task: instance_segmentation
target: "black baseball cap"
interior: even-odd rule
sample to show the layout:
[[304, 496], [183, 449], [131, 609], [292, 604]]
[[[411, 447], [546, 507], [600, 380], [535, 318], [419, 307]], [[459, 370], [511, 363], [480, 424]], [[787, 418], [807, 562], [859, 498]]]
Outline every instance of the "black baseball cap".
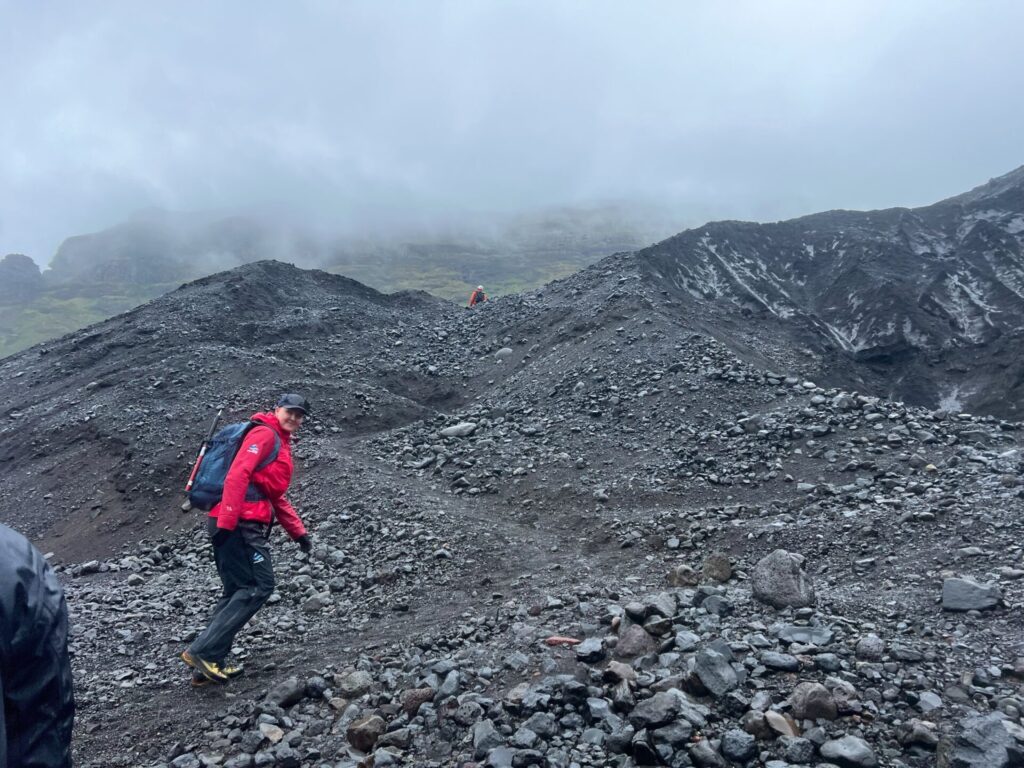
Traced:
[[277, 403], [277, 407], [283, 407], [289, 409], [299, 410], [304, 414], [309, 414], [311, 407], [308, 400], [300, 395], [291, 393], [281, 395]]

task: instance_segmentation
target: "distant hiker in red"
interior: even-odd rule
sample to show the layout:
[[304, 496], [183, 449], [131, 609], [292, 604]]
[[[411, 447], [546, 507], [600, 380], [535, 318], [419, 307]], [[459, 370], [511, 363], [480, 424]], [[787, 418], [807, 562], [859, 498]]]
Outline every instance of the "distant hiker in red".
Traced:
[[[241, 667], [224, 665], [236, 635], [272, 594], [275, 583], [268, 537], [274, 520], [278, 520], [289, 536], [307, 553], [312, 549], [311, 539], [296, 511], [285, 498], [293, 470], [290, 442], [292, 436], [301, 426], [310, 409], [308, 401], [296, 393], [281, 396], [274, 411], [254, 414], [251, 418], [257, 425], [246, 433], [228, 471], [221, 500], [211, 509], [207, 525], [214, 549], [215, 563], [224, 589], [206, 628], [182, 654], [182, 658], [193, 670], [193, 686], [210, 682], [222, 684], [242, 673]], [[262, 467], [277, 449], [277, 455]]]
[[482, 285], [476, 288], [472, 293], [469, 299], [468, 306], [473, 307], [480, 303], [485, 303], [488, 299], [485, 293]]

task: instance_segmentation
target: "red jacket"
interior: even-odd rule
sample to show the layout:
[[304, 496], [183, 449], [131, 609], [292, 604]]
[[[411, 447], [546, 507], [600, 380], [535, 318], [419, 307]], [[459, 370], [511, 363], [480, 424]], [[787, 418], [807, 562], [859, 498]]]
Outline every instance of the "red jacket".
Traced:
[[[226, 477], [221, 501], [212, 508], [209, 516], [217, 518], [217, 527], [230, 530], [235, 528], [239, 520], [248, 520], [266, 524], [272, 523], [276, 511], [276, 518], [292, 539], [297, 539], [307, 532], [296, 511], [284, 497], [291, 480], [293, 468], [289, 433], [282, 429], [273, 412], [253, 414], [252, 420], [266, 427], [254, 427], [247, 433]], [[276, 459], [260, 470], [255, 468], [272, 453], [275, 441], [272, 429], [280, 439], [280, 449]], [[251, 482], [267, 498], [256, 501], [245, 501], [245, 495]]]

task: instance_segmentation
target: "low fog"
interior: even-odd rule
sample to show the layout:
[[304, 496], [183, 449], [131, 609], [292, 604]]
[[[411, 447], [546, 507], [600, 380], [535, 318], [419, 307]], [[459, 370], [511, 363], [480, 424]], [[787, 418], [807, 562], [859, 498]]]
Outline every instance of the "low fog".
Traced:
[[827, 209], [923, 205], [960, 192], [1024, 163], [1019, 127], [1024, 117], [1024, 49], [1019, 42], [1024, 6], [1017, 2], [751, 2], [525, 3], [468, 1], [412, 3], [32, 3], [0, 2], [0, 253], [22, 252], [44, 265], [66, 237], [115, 225], [149, 209], [272, 218], [330, 236], [373, 237], [428, 230], [504, 227], [518, 215], [552, 208], [614, 206], [660, 234], [719, 218], [775, 220]]

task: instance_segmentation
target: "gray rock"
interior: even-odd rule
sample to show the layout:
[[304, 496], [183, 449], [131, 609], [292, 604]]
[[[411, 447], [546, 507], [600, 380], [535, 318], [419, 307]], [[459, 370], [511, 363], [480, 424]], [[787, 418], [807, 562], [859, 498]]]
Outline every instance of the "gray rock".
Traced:
[[713, 614], [724, 617], [732, 614], [734, 610], [734, 606], [724, 597], [720, 595], [711, 595], [704, 600], [701, 605], [709, 614]]
[[800, 662], [794, 655], [770, 651], [765, 651], [758, 656], [760, 662], [766, 667], [773, 670], [781, 671], [794, 672], [799, 671], [800, 667]]
[[606, 654], [604, 649], [602, 640], [599, 638], [586, 638], [576, 649], [576, 657], [581, 661], [587, 663], [594, 663], [603, 659]]
[[1000, 588], [994, 583], [980, 583], [970, 578], [948, 578], [943, 582], [942, 601], [943, 610], [957, 611], [984, 610], [994, 608], [1000, 604], [1002, 597]]
[[825, 686], [815, 682], [802, 682], [796, 686], [790, 697], [791, 712], [796, 719], [808, 719], [815, 720], [820, 719], [835, 720], [838, 715], [836, 703], [832, 695]]
[[798, 643], [806, 645], [825, 646], [832, 642], [834, 635], [831, 629], [825, 627], [813, 626], [784, 625], [778, 632], [779, 639], [789, 643]]
[[597, 728], [592, 727], [584, 730], [581, 736], [581, 741], [586, 744], [600, 746], [604, 744], [606, 737], [605, 732]]
[[1006, 768], [1009, 764], [1009, 750], [1013, 740], [1003, 723], [1004, 719], [1001, 713], [993, 713], [983, 716], [974, 716], [962, 719], [958, 724], [959, 731], [951, 737], [944, 738], [939, 742], [936, 754], [936, 764], [938, 768]]
[[672, 687], [668, 692], [677, 697], [679, 708], [679, 716], [697, 728], [703, 728], [707, 726], [709, 717], [711, 713], [710, 708], [693, 700], [680, 690]]
[[530, 729], [542, 738], [550, 738], [558, 733], [558, 727], [557, 722], [552, 714], [544, 712], [537, 712], [522, 723], [522, 727]]
[[393, 746], [399, 749], [406, 749], [410, 745], [412, 738], [412, 731], [408, 728], [400, 728], [386, 732], [379, 737], [376, 746], [381, 747]]
[[275, 768], [300, 768], [301, 762], [299, 755], [293, 748], [286, 744], [281, 744], [274, 750]]
[[693, 726], [688, 722], [684, 720], [679, 720], [651, 731], [651, 738], [655, 745], [666, 744], [676, 749], [684, 748], [689, 742], [693, 733]]
[[317, 613], [323, 610], [331, 601], [329, 592], [318, 594], [309, 597], [302, 605], [302, 610], [307, 613]]
[[298, 678], [293, 676], [280, 683], [269, 692], [267, 696], [267, 701], [276, 706], [287, 708], [301, 701], [306, 696], [306, 687], [304, 682], [300, 682]]
[[842, 768], [876, 768], [878, 761], [870, 746], [862, 739], [850, 734], [839, 739], [826, 741], [820, 748], [821, 755], [830, 761], [834, 762]]
[[635, 733], [631, 745], [632, 756], [636, 765], [657, 765], [660, 761], [658, 752], [655, 746], [651, 742], [649, 733], [645, 729]]
[[648, 728], [656, 728], [672, 722], [679, 715], [679, 705], [676, 696], [666, 692], [654, 694], [655, 695], [638, 703], [628, 718], [631, 725], [637, 730]]
[[736, 728], [728, 730], [722, 737], [721, 746], [721, 752], [724, 757], [732, 762], [745, 763], [757, 755], [757, 745], [755, 737], [745, 731]]
[[512, 768], [514, 759], [516, 752], [508, 747], [501, 746], [493, 749], [488, 752], [485, 764], [485, 768]]
[[461, 678], [458, 670], [451, 670], [446, 675], [444, 680], [438, 689], [438, 695], [443, 698], [455, 695], [459, 691], [461, 684]]
[[527, 749], [518, 751], [513, 758], [513, 768], [526, 768], [529, 766], [548, 766], [551, 768], [567, 768], [567, 764], [558, 758], [556, 750], [550, 750], [547, 756], [538, 750]]
[[918, 709], [923, 713], [927, 713], [943, 707], [943, 701], [939, 695], [931, 691], [926, 691], [921, 694], [917, 703]]
[[783, 744], [784, 756], [787, 762], [799, 764], [809, 764], [814, 759], [815, 751], [815, 747], [813, 743], [807, 739], [801, 737], [785, 736], [781, 736], [779, 741]]
[[628, 627], [621, 632], [614, 650], [614, 655], [619, 658], [631, 658], [652, 652], [656, 647], [655, 640], [640, 626], [635, 624]]
[[700, 637], [692, 632], [685, 630], [680, 630], [675, 637], [675, 649], [682, 652], [690, 651], [696, 648], [700, 641]]
[[751, 584], [754, 597], [762, 602], [777, 608], [812, 606], [817, 601], [809, 578], [803, 569], [804, 556], [779, 549], [761, 559], [756, 565], [751, 576]]
[[472, 435], [476, 430], [478, 425], [474, 422], [463, 421], [451, 426], [441, 429], [440, 434], [445, 437], [466, 437]]
[[534, 747], [537, 743], [539, 738], [537, 733], [530, 729], [525, 727], [520, 727], [513, 735], [511, 741], [511, 746], [520, 749], [529, 749]]
[[709, 742], [705, 739], [689, 746], [688, 750], [690, 757], [695, 764], [701, 768], [728, 768], [728, 764], [720, 754], [716, 752]]
[[704, 649], [695, 656], [693, 670], [700, 682], [709, 693], [717, 698], [724, 695], [738, 686], [738, 679], [735, 671], [726, 657], [722, 654], [710, 649]]
[[856, 658], [868, 661], [877, 661], [882, 659], [885, 649], [885, 642], [875, 634], [868, 634], [858, 640], [855, 648]]
[[899, 742], [905, 746], [921, 746], [931, 750], [935, 750], [940, 740], [933, 723], [926, 723], [916, 719], [912, 719], [904, 724], [899, 733]]
[[346, 698], [351, 699], [358, 698], [369, 691], [372, 687], [373, 683], [373, 677], [367, 672], [362, 670], [358, 670], [336, 681], [337, 689], [340, 694]]
[[495, 728], [494, 723], [489, 719], [485, 719], [478, 722], [473, 726], [472, 733], [473, 746], [479, 759], [484, 756], [491, 750], [503, 745], [504, 739]]
[[676, 596], [668, 592], [662, 592], [649, 599], [645, 605], [646, 611], [646, 616], [657, 615], [671, 619], [675, 614], [677, 607], [677, 601]]
[[842, 662], [836, 654], [828, 653], [824, 654], [819, 654], [814, 657], [815, 667], [823, 671], [830, 672], [839, 672], [842, 668]]
[[605, 746], [610, 752], [618, 754], [628, 751], [635, 735], [635, 731], [631, 725], [624, 724], [620, 727], [612, 730], [606, 740]]

